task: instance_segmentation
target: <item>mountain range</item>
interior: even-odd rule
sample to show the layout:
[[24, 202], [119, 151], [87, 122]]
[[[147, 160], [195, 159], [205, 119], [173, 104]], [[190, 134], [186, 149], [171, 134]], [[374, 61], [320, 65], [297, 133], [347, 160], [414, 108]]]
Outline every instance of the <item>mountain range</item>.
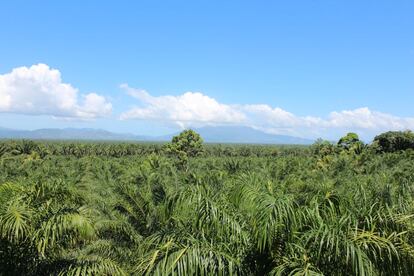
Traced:
[[[125, 133], [116, 133], [100, 129], [84, 128], [66, 128], [62, 129], [54, 128], [49, 128], [33, 130], [18, 130], [14, 129], [0, 128], [0, 139], [29, 139], [60, 140], [78, 140], [121, 141], [170, 141], [172, 137], [179, 133], [173, 133], [168, 135], [158, 136], [143, 136]], [[208, 143], [224, 143], [269, 144], [311, 144], [314, 140], [285, 135], [276, 135], [263, 132], [249, 127], [229, 126], [210, 126], [193, 129], [202, 136], [204, 141]]]

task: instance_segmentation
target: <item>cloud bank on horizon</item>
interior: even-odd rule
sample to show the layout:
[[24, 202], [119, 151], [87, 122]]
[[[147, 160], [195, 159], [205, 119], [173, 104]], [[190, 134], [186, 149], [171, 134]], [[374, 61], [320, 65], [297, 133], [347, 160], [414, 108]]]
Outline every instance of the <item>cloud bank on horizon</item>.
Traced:
[[414, 117], [400, 117], [389, 114], [373, 111], [366, 107], [357, 108], [353, 110], [333, 111], [325, 118], [310, 116], [301, 117], [280, 108], [262, 104], [232, 105], [220, 103], [216, 100], [199, 92], [187, 92], [181, 95], [175, 96], [168, 95], [155, 97], [144, 90], [131, 88], [126, 83], [120, 86], [125, 89], [127, 94], [137, 99], [141, 106], [133, 108], [121, 114], [120, 118], [124, 120], [130, 119], [151, 120], [169, 124], [174, 124], [182, 128], [193, 127], [201, 127], [207, 125], [238, 125], [252, 127], [270, 133], [296, 135], [304, 137], [322, 137], [328, 132], [334, 132], [339, 134], [349, 131], [355, 131], [367, 136], [371, 136], [387, 130], [405, 130], [414, 128]]
[[105, 117], [110, 117], [125, 120], [145, 120], [182, 128], [221, 125], [232, 125], [252, 127], [269, 133], [293, 135], [305, 137], [325, 137], [329, 134], [335, 133], [339, 135], [349, 131], [355, 131], [368, 138], [383, 131], [396, 130], [414, 129], [414, 117], [402, 117], [371, 110], [366, 107], [342, 111], [333, 111], [324, 118], [312, 116], [298, 116], [281, 108], [263, 104], [224, 104], [200, 92], [188, 92], [175, 96], [171, 95], [153, 96], [144, 90], [132, 88], [125, 84], [121, 85], [128, 95], [136, 100], [136, 106], [117, 115], [112, 115], [112, 103], [105, 97], [96, 93], [80, 94], [78, 90], [71, 85], [63, 82], [59, 71], [51, 68], [45, 64], [39, 64], [29, 67], [19, 67], [6, 74], [0, 75], [0, 113], [7, 113], [31, 115], [46, 115], [58, 118], [65, 118], [83, 120], [90, 120]]

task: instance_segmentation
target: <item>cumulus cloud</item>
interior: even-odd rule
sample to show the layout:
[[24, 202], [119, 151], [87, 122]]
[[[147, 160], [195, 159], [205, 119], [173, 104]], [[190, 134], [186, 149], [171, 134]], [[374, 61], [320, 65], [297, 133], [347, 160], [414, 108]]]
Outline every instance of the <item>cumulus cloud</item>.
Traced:
[[241, 123], [246, 121], [245, 114], [234, 107], [219, 103], [214, 99], [198, 92], [187, 92], [179, 96], [166, 96], [154, 97], [144, 90], [132, 89], [125, 84], [120, 86], [126, 90], [129, 95], [139, 100], [143, 107], [135, 107], [121, 115], [121, 119], [148, 119], [172, 122], [183, 128], [198, 125], [214, 124]]
[[4, 112], [31, 115], [50, 115], [56, 117], [70, 118], [91, 119], [109, 115], [112, 110], [112, 105], [102, 96], [95, 93], [84, 94], [80, 95], [79, 91], [69, 84], [62, 82], [60, 71], [51, 68], [45, 64], [38, 64], [30, 67], [21, 67], [13, 69], [10, 73], [0, 75], [0, 112]]
[[278, 107], [274, 107], [264, 104], [246, 105], [226, 104], [220, 103], [216, 100], [199, 92], [189, 92], [176, 96], [165, 95], [156, 97], [143, 90], [135, 89], [125, 84], [121, 86], [128, 94], [136, 99], [139, 105], [123, 113], [120, 118], [124, 120], [133, 119], [159, 121], [165, 123], [174, 124], [182, 128], [189, 127], [198, 127], [206, 125], [237, 125], [246, 126], [262, 130], [269, 133], [298, 135], [304, 137], [336, 137], [348, 131], [357, 131], [364, 137], [371, 137], [381, 131], [414, 129], [414, 118], [408, 117], [400, 117], [371, 110], [365, 107], [352, 110], [336, 111], [332, 112], [325, 117], [305, 116], [299, 116]]

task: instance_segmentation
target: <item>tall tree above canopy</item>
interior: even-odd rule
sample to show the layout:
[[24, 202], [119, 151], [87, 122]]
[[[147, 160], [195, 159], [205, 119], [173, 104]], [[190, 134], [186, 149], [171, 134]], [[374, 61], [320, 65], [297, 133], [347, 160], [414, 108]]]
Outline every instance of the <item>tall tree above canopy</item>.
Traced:
[[172, 141], [166, 148], [167, 152], [173, 153], [179, 155], [177, 156], [194, 157], [200, 155], [204, 151], [203, 144], [203, 140], [200, 135], [193, 130], [190, 129], [182, 131], [179, 135], [173, 137]]
[[338, 146], [342, 147], [346, 149], [350, 149], [353, 145], [360, 143], [360, 141], [359, 136], [355, 133], [351, 133], [353, 132], [349, 133], [345, 136], [342, 137], [338, 142]]

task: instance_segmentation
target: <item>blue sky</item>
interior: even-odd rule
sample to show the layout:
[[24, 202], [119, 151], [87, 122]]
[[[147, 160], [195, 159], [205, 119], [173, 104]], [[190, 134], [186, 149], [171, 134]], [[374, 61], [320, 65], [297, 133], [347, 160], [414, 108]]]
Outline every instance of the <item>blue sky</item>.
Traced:
[[185, 127], [198, 127], [206, 125], [246, 125], [270, 132], [332, 139], [347, 131], [356, 131], [367, 139], [384, 130], [414, 128], [414, 1], [64, 1], [2, 1], [0, 12], [0, 127], [28, 129], [51, 127], [83, 127], [104, 128], [112, 131], [154, 135], [169, 133]]

